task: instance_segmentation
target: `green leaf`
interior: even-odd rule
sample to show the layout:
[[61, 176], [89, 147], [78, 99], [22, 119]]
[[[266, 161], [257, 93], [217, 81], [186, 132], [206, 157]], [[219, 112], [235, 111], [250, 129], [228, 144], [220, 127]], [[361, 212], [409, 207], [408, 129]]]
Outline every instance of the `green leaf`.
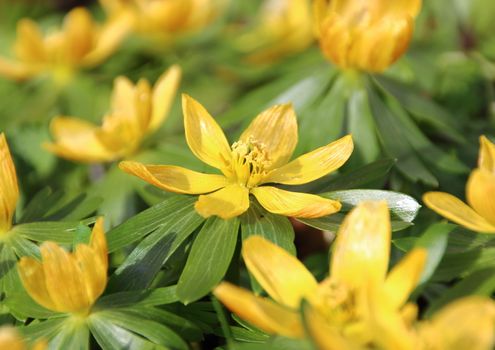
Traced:
[[55, 318], [51, 319], [41, 322], [33, 322], [25, 327], [21, 327], [17, 328], [24, 336], [28, 342], [32, 342], [40, 339], [44, 339], [48, 340], [52, 338], [57, 335], [64, 326], [67, 319], [65, 316], [60, 318]]
[[92, 230], [88, 227], [85, 225], [77, 225], [72, 245], [74, 248], [79, 244], [89, 244], [91, 236]]
[[85, 323], [75, 323], [69, 316], [64, 324], [61, 329], [59, 329], [56, 335], [51, 339], [49, 344], [51, 348], [58, 349], [89, 350], [89, 329]]
[[91, 222], [33, 222], [35, 223], [30, 223], [15, 225], [12, 230], [15, 234], [37, 242], [52, 241], [63, 244], [71, 244], [74, 238], [74, 234], [77, 228], [81, 224], [88, 224]]
[[177, 293], [181, 301], [186, 304], [190, 303], [206, 295], [215, 285], [219, 283], [224, 276], [229, 266], [236, 247], [239, 225], [239, 220], [237, 217], [229, 220], [224, 220], [217, 217], [210, 217], [205, 223], [198, 235], [194, 241], [184, 269], [179, 279], [177, 287]]
[[174, 224], [178, 225], [182, 219], [186, 217], [190, 219], [191, 216], [197, 216], [199, 221], [201, 220], [194, 210], [194, 203], [197, 198], [190, 196], [182, 196], [178, 195], [167, 199], [164, 201], [145, 210], [129, 219], [108, 232], [107, 235], [107, 240], [110, 252], [115, 251], [141, 239], [161, 226], [173, 225]]
[[179, 300], [176, 294], [176, 285], [154, 289], [133, 291], [120, 292], [102, 296], [104, 297], [99, 298], [95, 307], [100, 309], [115, 308], [121, 308], [133, 306], [154, 306], [168, 304], [178, 302]]
[[16, 268], [17, 259], [15, 254], [13, 250], [10, 245], [0, 242], [0, 292], [11, 292], [15, 291], [18, 286], [19, 279]]
[[454, 286], [444, 292], [441, 297], [434, 301], [427, 310], [425, 316], [430, 317], [444, 306], [451, 302], [460, 298], [472, 295], [477, 295], [489, 297], [495, 290], [495, 266], [476, 271]]

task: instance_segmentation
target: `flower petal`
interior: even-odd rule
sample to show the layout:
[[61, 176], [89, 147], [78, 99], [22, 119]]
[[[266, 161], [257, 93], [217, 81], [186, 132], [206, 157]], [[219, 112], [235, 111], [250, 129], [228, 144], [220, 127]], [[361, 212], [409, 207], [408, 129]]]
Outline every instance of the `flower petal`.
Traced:
[[96, 135], [97, 126], [83, 120], [77, 118], [67, 117], [55, 117], [50, 124], [50, 129], [56, 143], [43, 144], [45, 148], [61, 157], [72, 160], [84, 162], [95, 162], [108, 161], [113, 159], [117, 156], [104, 147]]
[[418, 248], [413, 250], [409, 253], [391, 270], [386, 279], [384, 287], [385, 289], [386, 299], [394, 310], [399, 310], [405, 303], [416, 286], [422, 274], [426, 262], [427, 254], [427, 250]]
[[95, 39], [96, 32], [95, 29], [96, 26], [89, 11], [82, 7], [77, 7], [70, 11], [66, 16], [64, 20], [64, 27], [66, 51], [67, 58], [71, 60], [71, 63], [77, 63], [92, 50]]
[[250, 124], [240, 137], [240, 140], [246, 142], [250, 139], [262, 143], [266, 148], [266, 150], [270, 157], [271, 163], [269, 169], [273, 169], [285, 164], [290, 160], [298, 141], [298, 132], [296, 116], [293, 108], [291, 104], [284, 105], [276, 105], [260, 113]]
[[351, 155], [353, 150], [352, 136], [348, 135], [325, 146], [303, 155], [283, 166], [274, 170], [268, 174], [264, 181], [265, 183], [272, 182], [290, 185], [296, 185], [310, 182], [320, 178], [341, 167], [348, 159]]
[[398, 18], [408, 16], [414, 18], [418, 15], [421, 9], [422, 4], [422, 0], [396, 0], [391, 2], [386, 0], [378, 1], [378, 16], [381, 18], [388, 15]]
[[215, 288], [213, 292], [215, 296], [233, 312], [241, 318], [258, 327], [264, 331], [271, 334], [278, 334], [289, 337], [296, 338], [302, 337], [304, 333], [300, 320], [299, 314], [296, 310], [292, 311], [280, 306], [269, 300], [258, 297], [246, 290], [235, 286], [227, 282], [223, 282]]
[[294, 309], [298, 309], [303, 298], [309, 298], [316, 293], [318, 284], [314, 277], [298, 259], [283, 249], [260, 236], [252, 236], [243, 241], [242, 255], [249, 271], [256, 279], [267, 293], [275, 300], [279, 303]]
[[420, 324], [420, 333], [424, 339], [428, 340], [433, 344], [441, 344], [441, 349], [459, 349], [482, 350], [493, 349], [495, 342], [495, 334], [493, 330], [495, 326], [495, 305], [493, 301], [488, 298], [477, 296], [469, 296], [455, 301], [445, 307], [434, 315], [431, 321]]
[[339, 211], [341, 207], [340, 202], [320, 197], [316, 195], [282, 190], [271, 186], [262, 186], [251, 189], [251, 192], [257, 199], [260, 204], [267, 210], [273, 213], [286, 216], [305, 218], [316, 218], [335, 213]]
[[37, 73], [37, 68], [17, 61], [13, 61], [0, 57], [0, 76], [2, 76], [12, 80], [19, 80], [21, 81], [26, 79]]
[[134, 115], [136, 111], [135, 108], [135, 89], [134, 85], [127, 77], [123, 76], [118, 76], [114, 81], [114, 83], [111, 98], [111, 113], [115, 114], [126, 115]]
[[17, 25], [17, 35], [13, 50], [17, 58], [24, 62], [35, 63], [42, 62], [45, 60], [46, 52], [44, 47], [42, 34], [37, 24], [33, 21], [29, 19], [21, 19]]
[[231, 157], [231, 150], [226, 138], [221, 128], [202, 105], [188, 95], [182, 94], [182, 105], [184, 117], [184, 124], [186, 140], [192, 152], [201, 160], [207, 164], [221, 170], [230, 163]]
[[466, 186], [466, 196], [468, 202], [473, 209], [490, 223], [495, 226], [495, 174], [483, 169], [475, 169], [470, 176]]
[[34, 259], [29, 257], [22, 257], [18, 264], [18, 272], [24, 287], [33, 300], [40, 305], [51, 310], [56, 310], [56, 306], [47, 290], [45, 274], [41, 263]]
[[158, 165], [145, 165], [141, 163], [130, 161], [124, 161], [119, 163], [119, 168], [128, 173], [138, 177], [155, 186], [164, 190], [177, 193], [190, 194], [200, 194], [212, 192], [224, 187], [228, 184], [227, 180], [223, 175], [209, 174], [205, 174], [197, 172], [184, 168], [176, 166]]
[[181, 68], [177, 65], [172, 65], [158, 80], [153, 89], [152, 103], [153, 107], [150, 124], [148, 128], [149, 132], [153, 131], [159, 128], [166, 118], [167, 117], [177, 92], [181, 77]]
[[330, 271], [331, 278], [343, 283], [348, 286], [358, 288], [370, 285], [381, 285], [385, 279], [388, 267], [391, 239], [391, 230], [389, 212], [385, 201], [378, 202], [362, 202], [347, 215], [340, 227], [333, 248]]
[[249, 207], [249, 192], [247, 188], [236, 185], [229, 185], [215, 192], [205, 195], [200, 195], [197, 202], [195, 204], [195, 208], [198, 213], [205, 218], [216, 215], [224, 219], [229, 219], [240, 215], [246, 211]]
[[424, 202], [428, 207], [442, 216], [456, 223], [474, 231], [486, 233], [495, 233], [495, 225], [491, 224], [488, 220], [483, 217], [470, 207], [459, 199], [447, 193], [439, 192], [428, 192], [423, 197]]
[[495, 144], [490, 141], [489, 139], [484, 136], [480, 136], [480, 146], [478, 164], [478, 168], [486, 170], [492, 173], [495, 173]]
[[4, 133], [0, 133], [0, 234], [9, 230], [12, 225], [12, 221], [19, 196], [19, 192], [16, 171], [10, 152], [5, 135]]

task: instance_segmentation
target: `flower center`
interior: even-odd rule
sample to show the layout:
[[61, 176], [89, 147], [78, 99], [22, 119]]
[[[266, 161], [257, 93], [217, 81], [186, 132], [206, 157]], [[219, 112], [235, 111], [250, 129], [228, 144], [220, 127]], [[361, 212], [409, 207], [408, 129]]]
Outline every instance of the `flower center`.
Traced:
[[232, 146], [232, 161], [230, 169], [230, 173], [228, 177], [233, 181], [248, 188], [256, 187], [263, 179], [266, 176], [268, 167], [271, 165], [271, 161], [269, 157], [264, 144], [250, 138], [246, 141], [237, 141]]

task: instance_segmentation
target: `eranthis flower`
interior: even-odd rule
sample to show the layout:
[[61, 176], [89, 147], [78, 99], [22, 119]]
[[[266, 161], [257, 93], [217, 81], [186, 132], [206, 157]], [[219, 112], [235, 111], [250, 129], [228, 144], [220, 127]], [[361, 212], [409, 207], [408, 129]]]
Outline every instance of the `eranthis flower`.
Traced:
[[134, 30], [141, 34], [155, 37], [168, 39], [173, 36], [196, 31], [204, 27], [214, 19], [225, 6], [226, 0], [117, 0], [100, 0], [100, 2], [110, 16], [117, 16], [123, 13], [131, 15], [134, 19]]
[[104, 116], [102, 126], [97, 126], [84, 120], [72, 117], [55, 117], [51, 123], [51, 132], [55, 140], [54, 143], [45, 144], [45, 148], [63, 158], [80, 162], [107, 162], [129, 156], [136, 152], [144, 138], [161, 126], [167, 116], [172, 104], [180, 81], [181, 71], [178, 66], [173, 66], [158, 79], [153, 89], [146, 79], [142, 79], [135, 85], [128, 79], [124, 77], [118, 77], [115, 81], [111, 101], [111, 108], [108, 114]]
[[222, 174], [204, 174], [176, 166], [158, 165], [145, 165], [137, 162], [125, 161], [120, 163], [121, 169], [167, 191], [186, 194], [200, 194], [195, 206], [197, 212], [204, 217], [215, 215], [225, 219], [231, 218], [242, 214], [249, 208], [250, 202], [249, 195], [253, 194], [261, 205], [267, 210], [273, 213], [288, 216], [310, 218], [319, 217], [337, 212], [341, 206], [339, 202], [309, 194], [286, 191], [266, 184], [275, 183], [290, 185], [299, 185], [315, 180], [337, 169], [345, 163], [352, 153], [353, 143], [350, 135], [301, 156], [289, 162], [296, 145], [298, 137], [296, 115], [291, 105], [276, 105], [259, 114], [242, 134], [239, 140], [230, 146], [222, 130], [202, 105], [187, 95], [183, 95], [182, 103], [184, 118], [185, 136], [190, 149], [203, 162], [220, 170]]
[[373, 72], [379, 72], [383, 71], [395, 62], [407, 49], [413, 33], [414, 25], [414, 20], [421, 8], [421, 0], [390, 1], [386, 0], [315, 0], [314, 5], [315, 27], [322, 51], [326, 58], [338, 66], [345, 69], [355, 69]]
[[471, 230], [484, 233], [495, 233], [495, 144], [488, 140], [485, 136], [481, 136], [478, 163], [478, 168], [472, 171], [466, 185], [466, 192], [467, 204], [454, 196], [443, 192], [428, 192], [423, 197], [424, 203], [430, 208], [439, 214], [450, 220]]
[[28, 345], [26, 341], [23, 340], [14, 327], [2, 326], [0, 329], [0, 349], [11, 350], [45, 350], [47, 347], [47, 343], [41, 340], [36, 342], [31, 346]]
[[46, 242], [41, 245], [41, 262], [31, 257], [22, 257], [18, 264], [18, 269], [21, 280], [28, 294], [40, 305], [55, 312], [70, 313], [84, 315], [88, 314], [92, 306], [105, 289], [107, 282], [108, 256], [107, 245], [103, 225], [103, 219], [99, 218], [93, 228], [89, 244], [79, 244], [75, 247], [75, 251], [71, 253], [52, 242]]
[[19, 196], [19, 191], [18, 187], [16, 171], [4, 133], [0, 133], [0, 235], [9, 231], [12, 226], [12, 223], [14, 214]]
[[264, 2], [258, 17], [258, 23], [253, 31], [239, 38], [238, 45], [241, 50], [249, 53], [248, 60], [255, 63], [270, 63], [286, 56], [301, 52], [311, 45], [314, 40], [310, 0], [269, 0]]
[[101, 26], [94, 22], [89, 12], [84, 8], [75, 8], [66, 15], [62, 28], [44, 35], [37, 24], [29, 19], [23, 19], [18, 22], [16, 40], [13, 47], [14, 59], [0, 57], [0, 74], [8, 78], [18, 80], [27, 79], [46, 72], [52, 73], [55, 78], [63, 82], [79, 67], [92, 67], [102, 62], [115, 51], [132, 27], [132, 18], [124, 14]]
[[[318, 322], [315, 327], [329, 329], [327, 337], [332, 337], [334, 344], [350, 344], [355, 347], [335, 347], [335, 349], [364, 349], [367, 345], [384, 346], [388, 349], [401, 349], [393, 346], [401, 343], [403, 338], [409, 334], [400, 312], [411, 309], [411, 304], [405, 303], [419, 280], [426, 258], [426, 251], [422, 249], [413, 250], [387, 274], [390, 253], [391, 233], [389, 213], [385, 202], [362, 202], [345, 219], [338, 232], [332, 255], [329, 276], [319, 284], [302, 263], [283, 249], [259, 236], [251, 236], [243, 242], [242, 255], [249, 271], [273, 300], [257, 296], [248, 291], [223, 281], [213, 292], [227, 307], [242, 318], [269, 333], [298, 338], [305, 336], [303, 321], [299, 310], [303, 299], [309, 304], [311, 318]], [[387, 314], [387, 326], [393, 329], [389, 332], [375, 332], [383, 318]]]

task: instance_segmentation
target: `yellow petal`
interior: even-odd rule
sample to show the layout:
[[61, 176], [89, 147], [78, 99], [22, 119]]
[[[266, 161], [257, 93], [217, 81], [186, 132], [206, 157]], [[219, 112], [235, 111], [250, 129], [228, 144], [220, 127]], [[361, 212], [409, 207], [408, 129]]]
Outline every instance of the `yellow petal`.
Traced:
[[395, 266], [387, 276], [384, 287], [387, 300], [393, 309], [398, 310], [403, 306], [418, 283], [424, 268], [426, 262], [427, 254], [426, 250], [417, 248], [409, 253]]
[[350, 340], [339, 333], [335, 327], [331, 327], [326, 321], [324, 317], [321, 316], [315, 308], [313, 308], [308, 304], [303, 309], [306, 326], [309, 334], [320, 350], [364, 350], [364, 348], [359, 347]]
[[275, 300], [279, 303], [294, 309], [298, 309], [303, 298], [309, 298], [315, 294], [318, 284], [314, 277], [298, 259], [283, 249], [260, 236], [252, 236], [243, 241], [242, 255], [249, 271], [256, 279], [267, 293]]
[[486, 233], [495, 233], [495, 225], [492, 224], [486, 219], [481, 216], [469, 206], [457, 198], [449, 194], [441, 192], [428, 192], [423, 196], [423, 200], [426, 205], [440, 215], [456, 223], [474, 231]]
[[135, 104], [136, 108], [134, 117], [137, 125], [140, 131], [140, 133], [144, 134], [148, 131], [148, 127], [151, 121], [152, 105], [152, 89], [149, 83], [146, 79], [140, 79], [137, 84], [135, 90]]
[[305, 218], [316, 218], [335, 213], [339, 211], [341, 207], [340, 202], [320, 197], [316, 195], [282, 190], [271, 186], [254, 187], [251, 192], [257, 199], [260, 204], [267, 210], [273, 213], [286, 216]]
[[104, 25], [99, 34], [93, 50], [87, 54], [84, 58], [83, 64], [87, 66], [92, 66], [96, 65], [104, 60], [114, 52], [133, 27], [134, 23], [134, 17], [129, 13], [124, 11]]
[[493, 173], [483, 169], [475, 169], [470, 176], [466, 186], [466, 196], [468, 202], [473, 209], [490, 223], [495, 226], [495, 173]]
[[250, 292], [226, 282], [223, 282], [213, 290], [215, 296], [233, 312], [238, 316], [268, 333], [281, 335], [294, 338], [302, 337], [304, 333], [301, 324], [299, 314], [297, 311], [290, 310], [276, 304], [269, 300], [255, 296]]
[[409, 16], [414, 19], [419, 13], [421, 9], [422, 4], [422, 0], [398, 0], [390, 2], [386, 0], [378, 1], [379, 5], [379, 12], [381, 16], [388, 15], [395, 17], [400, 17]]
[[164, 190], [177, 193], [192, 194], [201, 194], [215, 191], [228, 185], [227, 179], [223, 175], [209, 174], [205, 174], [197, 172], [177, 166], [145, 165], [137, 162], [129, 161], [124, 161], [119, 163], [119, 167], [124, 171], [130, 174], [134, 175], [155, 186]]
[[471, 296], [454, 301], [435, 314], [430, 322], [424, 323], [420, 329], [421, 333], [425, 339], [427, 344], [436, 344], [438, 348], [459, 350], [463, 349], [476, 350], [491, 350], [495, 344], [495, 305], [493, 301], [488, 298], [476, 296]]
[[66, 16], [64, 20], [64, 26], [66, 50], [66, 55], [70, 58], [71, 62], [77, 63], [86, 55], [91, 51], [95, 38], [96, 33], [95, 30], [95, 24], [92, 19], [91, 15], [88, 10], [82, 7], [78, 7], [70, 11]]
[[22, 63], [21, 62], [13, 61], [0, 57], [0, 75], [9, 79], [14, 80], [24, 80], [36, 74], [38, 70], [35, 66]]
[[158, 80], [154, 86], [152, 99], [153, 109], [150, 124], [148, 128], [149, 132], [153, 131], [159, 128], [168, 115], [178, 89], [181, 77], [181, 70], [178, 65], [174, 65], [167, 70]]
[[231, 157], [231, 150], [226, 138], [221, 128], [201, 104], [187, 95], [182, 94], [182, 104], [184, 119], [185, 136], [190, 149], [200, 160], [218, 169], [223, 169], [226, 165], [230, 163]]
[[133, 115], [136, 113], [135, 102], [135, 90], [134, 85], [128, 78], [123, 76], [119, 76], [114, 80], [114, 84], [111, 97], [111, 112], [118, 115]]
[[77, 260], [79, 261], [80, 273], [85, 276], [86, 284], [90, 298], [93, 302], [104, 292], [107, 282], [108, 258], [108, 251], [106, 239], [103, 227], [103, 219], [99, 218], [96, 222], [93, 228], [89, 245], [77, 245], [75, 255]]
[[105, 148], [98, 138], [96, 134], [97, 127], [94, 125], [81, 119], [69, 117], [55, 117], [50, 124], [50, 130], [56, 142], [44, 145], [45, 148], [61, 157], [71, 160], [86, 162], [99, 162], [112, 160], [117, 156]]
[[478, 167], [482, 169], [486, 170], [492, 173], [495, 173], [495, 144], [490, 141], [489, 139], [484, 136], [480, 136], [480, 146], [478, 163]]
[[49, 293], [46, 284], [46, 277], [41, 263], [30, 257], [22, 257], [18, 264], [18, 272], [24, 287], [27, 292], [31, 297], [35, 301], [40, 305], [50, 310], [56, 310], [56, 306]]
[[272, 182], [290, 185], [296, 185], [310, 182], [320, 178], [341, 167], [348, 159], [352, 153], [353, 149], [352, 136], [348, 135], [325, 146], [303, 155], [299, 157], [287, 164], [271, 172], [264, 181], [265, 183]]
[[18, 22], [17, 29], [17, 35], [13, 50], [14, 50], [16, 57], [23, 61], [30, 62], [44, 62], [46, 53], [43, 42], [43, 37], [38, 26], [34, 21], [27, 19], [22, 19]]
[[390, 217], [386, 202], [362, 202], [348, 214], [339, 229], [333, 248], [330, 271], [330, 277], [350, 287], [360, 288], [366, 285], [381, 285], [385, 279], [388, 267], [391, 239]]
[[28, 347], [26, 343], [22, 338], [18, 332], [16, 328], [6, 325], [2, 325], [0, 328], [0, 349], [9, 350], [26, 350], [30, 349], [35, 350], [43, 350], [47, 348], [46, 344], [42, 347], [36, 348], [32, 347]]
[[7, 231], [11, 228], [13, 216], [15, 211], [19, 195], [16, 171], [4, 133], [0, 133], [0, 234]]
[[206, 218], [213, 216], [218, 216], [224, 219], [229, 219], [240, 215], [246, 211], [249, 207], [249, 192], [247, 188], [235, 184], [227, 186], [215, 192], [208, 194], [199, 196], [198, 200], [195, 204], [196, 211], [202, 216]]
[[241, 136], [240, 140], [246, 142], [252, 140], [262, 143], [266, 148], [267, 153], [269, 154], [271, 163], [269, 169], [273, 169], [285, 164], [289, 161], [297, 144], [298, 138], [298, 132], [296, 116], [291, 104], [277, 105], [270, 108], [259, 114], [251, 123]]

